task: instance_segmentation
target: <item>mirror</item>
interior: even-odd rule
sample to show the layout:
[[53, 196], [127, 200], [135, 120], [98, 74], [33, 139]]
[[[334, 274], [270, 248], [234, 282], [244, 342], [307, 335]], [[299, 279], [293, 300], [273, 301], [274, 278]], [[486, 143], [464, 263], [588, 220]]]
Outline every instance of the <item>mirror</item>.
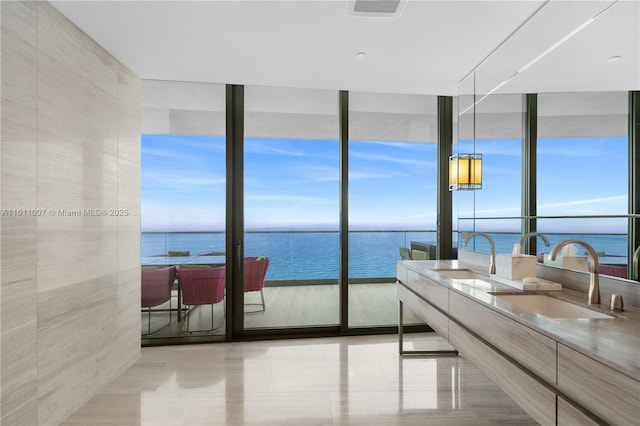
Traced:
[[[536, 164], [537, 230], [546, 234], [552, 245], [564, 239], [577, 238], [593, 246], [599, 256], [601, 274], [626, 278], [629, 254], [628, 227], [628, 90], [640, 90], [640, 6], [638, 2], [593, 1], [545, 2], [533, 16], [459, 84], [458, 119], [458, 145], [453, 152], [477, 152], [483, 155], [483, 189], [476, 191], [458, 191], [454, 198], [458, 216], [458, 231], [488, 231], [495, 239], [497, 253], [510, 253], [514, 243], [519, 240], [522, 223], [521, 205], [522, 144], [526, 93], [537, 93], [537, 128], [538, 138]], [[538, 238], [536, 251], [539, 256], [550, 251]], [[488, 253], [488, 247], [474, 246], [471, 250]], [[583, 262], [566, 262], [577, 266], [571, 269], [580, 270]], [[579, 246], [577, 256], [584, 255]]]

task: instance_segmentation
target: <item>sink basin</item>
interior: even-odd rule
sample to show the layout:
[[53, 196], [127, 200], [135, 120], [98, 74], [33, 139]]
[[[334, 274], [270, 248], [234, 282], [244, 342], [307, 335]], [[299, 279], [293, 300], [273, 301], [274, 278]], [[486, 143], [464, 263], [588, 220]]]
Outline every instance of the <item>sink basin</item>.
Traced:
[[496, 306], [500, 307], [504, 307], [504, 302], [508, 303], [512, 306], [524, 311], [535, 313], [545, 317], [554, 318], [569, 318], [600, 319], [612, 319], [615, 317], [604, 314], [558, 299], [544, 295], [502, 295], [496, 294]]
[[448, 277], [452, 279], [488, 279], [488, 277], [484, 275], [475, 272], [468, 269], [433, 269], [433, 271], [437, 273]]

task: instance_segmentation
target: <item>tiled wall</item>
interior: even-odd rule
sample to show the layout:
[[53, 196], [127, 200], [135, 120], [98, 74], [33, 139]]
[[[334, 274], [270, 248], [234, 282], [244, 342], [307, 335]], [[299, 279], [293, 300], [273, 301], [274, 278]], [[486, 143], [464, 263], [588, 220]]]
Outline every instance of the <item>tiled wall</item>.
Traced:
[[0, 207], [3, 211], [0, 230], [0, 370], [1, 424], [57, 424], [136, 360], [140, 352], [139, 290], [140, 174], [140, 80], [47, 2], [2, 2], [1, 7], [2, 34], [1, 51], [1, 130]]

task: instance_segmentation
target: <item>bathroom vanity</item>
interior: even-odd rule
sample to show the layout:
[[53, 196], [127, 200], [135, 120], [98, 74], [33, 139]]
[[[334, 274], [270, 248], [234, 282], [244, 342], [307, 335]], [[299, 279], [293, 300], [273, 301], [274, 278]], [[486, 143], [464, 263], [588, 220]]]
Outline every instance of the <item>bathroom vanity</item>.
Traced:
[[522, 291], [491, 279], [487, 271], [456, 260], [435, 261], [399, 261], [397, 267], [397, 294], [401, 306], [407, 305], [432, 328], [497, 384], [537, 421], [545, 425], [574, 425], [605, 424], [640, 425], [640, 309], [626, 306], [624, 311], [609, 311], [606, 299], [601, 306], [587, 306], [586, 294], [565, 289], [558, 291]]

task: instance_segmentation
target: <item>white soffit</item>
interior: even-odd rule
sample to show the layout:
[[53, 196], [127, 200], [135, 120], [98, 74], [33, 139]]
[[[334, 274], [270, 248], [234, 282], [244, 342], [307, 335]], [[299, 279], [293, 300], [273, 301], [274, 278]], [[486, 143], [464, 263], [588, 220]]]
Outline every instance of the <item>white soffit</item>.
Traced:
[[[245, 136], [250, 137], [262, 137], [336, 140], [339, 134], [338, 105], [338, 92], [333, 90], [303, 89], [257, 86], [245, 86]], [[142, 133], [151, 134], [205, 135], [225, 135], [225, 88], [222, 84], [171, 82], [142, 80]], [[350, 123], [350, 137], [356, 140], [422, 142], [435, 142], [437, 134], [436, 96], [353, 92], [350, 103], [351, 116]]]

